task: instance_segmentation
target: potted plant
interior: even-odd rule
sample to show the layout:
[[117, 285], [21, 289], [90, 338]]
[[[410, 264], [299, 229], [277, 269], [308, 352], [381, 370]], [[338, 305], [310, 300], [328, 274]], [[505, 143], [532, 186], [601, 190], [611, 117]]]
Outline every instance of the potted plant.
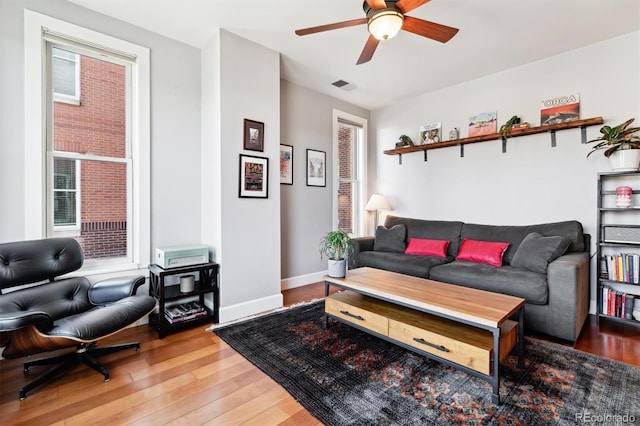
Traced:
[[335, 231], [327, 232], [320, 241], [319, 249], [321, 256], [321, 260], [325, 255], [328, 259], [328, 276], [336, 278], [340, 278], [346, 276], [346, 260], [353, 252], [353, 247], [350, 238], [346, 232], [339, 230]]
[[604, 150], [605, 157], [609, 158], [613, 169], [616, 170], [637, 170], [640, 162], [640, 137], [634, 133], [640, 131], [640, 127], [628, 127], [635, 120], [632, 118], [614, 127], [605, 125], [600, 130], [601, 136], [586, 143], [597, 143], [587, 155], [587, 157], [596, 151], [600, 150]]

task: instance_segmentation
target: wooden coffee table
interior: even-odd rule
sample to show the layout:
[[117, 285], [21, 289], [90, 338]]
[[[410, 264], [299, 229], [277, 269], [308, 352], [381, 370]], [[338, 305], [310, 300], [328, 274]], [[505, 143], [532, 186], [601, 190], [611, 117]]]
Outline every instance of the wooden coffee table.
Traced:
[[[524, 340], [523, 329], [525, 300], [521, 298], [429, 280], [383, 270], [365, 267], [347, 271], [346, 278], [336, 278], [325, 276], [325, 313], [322, 326], [327, 327], [328, 318], [332, 318], [425, 356], [455, 367], [475, 376], [489, 381], [493, 385], [492, 402], [500, 405], [499, 386], [499, 364], [515, 346], [519, 357], [518, 366], [522, 369], [524, 362]], [[329, 296], [329, 288], [332, 284], [346, 290]], [[508, 319], [517, 315], [517, 322]]]

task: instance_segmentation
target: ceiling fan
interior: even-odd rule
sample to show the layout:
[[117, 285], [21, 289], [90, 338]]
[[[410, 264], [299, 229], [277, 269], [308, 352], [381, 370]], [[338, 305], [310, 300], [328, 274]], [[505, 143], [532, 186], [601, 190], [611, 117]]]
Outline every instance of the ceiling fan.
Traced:
[[458, 31], [459, 29], [405, 15], [410, 11], [430, 1], [430, 0], [367, 0], [362, 4], [366, 17], [357, 19], [296, 30], [295, 33], [300, 36], [358, 25], [367, 24], [370, 35], [357, 62], [357, 66], [370, 61], [380, 41], [394, 37], [401, 29], [425, 37], [444, 43], [448, 42]]

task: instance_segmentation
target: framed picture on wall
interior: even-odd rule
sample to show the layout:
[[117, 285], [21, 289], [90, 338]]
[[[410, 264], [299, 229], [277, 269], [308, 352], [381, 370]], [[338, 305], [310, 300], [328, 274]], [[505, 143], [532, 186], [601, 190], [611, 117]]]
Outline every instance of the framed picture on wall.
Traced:
[[239, 177], [239, 198], [268, 198], [268, 158], [252, 156], [240, 154]]
[[244, 144], [243, 146], [245, 150], [250, 150], [264, 152], [264, 123], [247, 119], [244, 119]]
[[281, 144], [280, 147], [280, 183], [282, 184], [293, 185], [293, 146]]
[[306, 180], [306, 185], [309, 186], [326, 187], [326, 153], [323, 151], [319, 151], [311, 149], [307, 149], [306, 168], [307, 173]]

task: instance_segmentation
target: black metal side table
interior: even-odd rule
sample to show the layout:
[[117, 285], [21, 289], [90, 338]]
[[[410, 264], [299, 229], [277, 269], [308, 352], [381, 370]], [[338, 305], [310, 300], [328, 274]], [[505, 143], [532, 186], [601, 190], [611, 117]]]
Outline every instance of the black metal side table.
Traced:
[[[220, 290], [218, 277], [219, 267], [218, 263], [208, 263], [175, 268], [164, 269], [154, 264], [149, 266], [150, 275], [149, 286], [149, 294], [158, 300], [158, 310], [150, 315], [150, 325], [155, 326], [161, 339], [165, 337], [168, 332], [210, 322], [219, 323], [219, 306]], [[198, 304], [204, 308], [207, 315], [196, 316], [192, 318], [171, 322], [165, 314], [167, 307], [167, 302], [175, 301], [198, 297]], [[168, 276], [192, 274], [197, 272], [199, 277], [195, 282], [193, 291], [184, 293], [180, 291], [180, 285], [167, 285], [165, 281]], [[205, 306], [204, 298], [207, 293], [213, 293], [213, 310]]]

